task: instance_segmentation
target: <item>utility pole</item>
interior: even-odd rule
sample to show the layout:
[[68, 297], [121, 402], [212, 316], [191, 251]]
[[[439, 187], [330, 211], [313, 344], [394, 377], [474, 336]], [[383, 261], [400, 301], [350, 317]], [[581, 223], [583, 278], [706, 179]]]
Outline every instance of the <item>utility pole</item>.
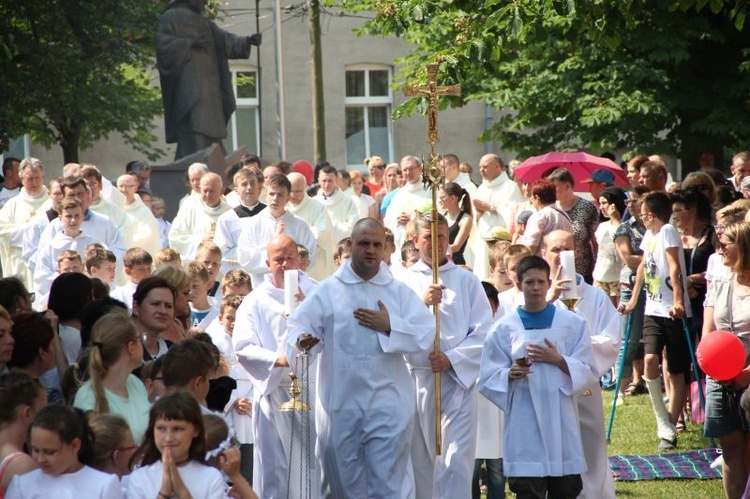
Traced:
[[313, 144], [314, 146], [314, 163], [318, 164], [326, 159], [325, 118], [323, 86], [322, 52], [321, 43], [320, 16], [320, 8], [318, 0], [307, 0], [308, 6], [308, 20], [310, 39], [310, 52], [312, 84], [312, 110], [314, 138]]

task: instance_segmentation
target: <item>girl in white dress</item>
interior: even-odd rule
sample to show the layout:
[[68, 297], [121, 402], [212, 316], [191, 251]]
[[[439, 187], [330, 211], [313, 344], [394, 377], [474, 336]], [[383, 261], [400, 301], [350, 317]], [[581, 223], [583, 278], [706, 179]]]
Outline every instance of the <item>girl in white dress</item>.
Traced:
[[203, 421], [200, 407], [195, 399], [186, 393], [176, 392], [163, 397], [154, 404], [150, 412], [149, 423], [143, 442], [133, 457], [133, 461], [141, 466], [133, 471], [130, 477], [126, 496], [130, 498], [155, 499], [167, 499], [171, 497], [211, 499], [223, 499], [225, 495], [224, 481], [219, 471], [205, 464], [206, 445]]
[[31, 453], [39, 468], [26, 474], [14, 477], [6, 494], [6, 499], [68, 499], [87, 498], [118, 499], [123, 497], [117, 476], [98, 471], [88, 466], [93, 457], [93, 434], [82, 411], [64, 405], [48, 405], [39, 412], [31, 425], [30, 438]]

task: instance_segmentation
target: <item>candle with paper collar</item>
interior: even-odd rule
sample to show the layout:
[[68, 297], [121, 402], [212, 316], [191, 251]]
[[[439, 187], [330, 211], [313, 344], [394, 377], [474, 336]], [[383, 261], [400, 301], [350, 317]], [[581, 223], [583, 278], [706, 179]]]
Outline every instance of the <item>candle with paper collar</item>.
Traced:
[[561, 296], [562, 299], [578, 298], [578, 293], [577, 291], [576, 280], [575, 259], [574, 252], [571, 250], [560, 251], [560, 263], [562, 270], [562, 279], [568, 279], [572, 282], [568, 283], [569, 290], [563, 292]]
[[292, 314], [292, 312], [296, 309], [297, 303], [295, 296], [298, 292], [299, 285], [298, 280], [298, 270], [284, 270], [284, 297], [285, 313], [287, 316]]

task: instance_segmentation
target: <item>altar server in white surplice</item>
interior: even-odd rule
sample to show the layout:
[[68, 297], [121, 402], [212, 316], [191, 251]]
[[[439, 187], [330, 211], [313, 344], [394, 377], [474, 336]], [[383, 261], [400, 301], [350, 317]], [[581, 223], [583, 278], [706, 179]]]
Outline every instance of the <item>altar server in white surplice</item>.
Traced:
[[237, 243], [243, 227], [249, 223], [250, 218], [261, 212], [267, 206], [258, 200], [262, 183], [262, 174], [257, 170], [249, 168], [242, 168], [235, 173], [233, 180], [234, 188], [233, 193], [237, 194], [237, 204], [219, 217], [214, 236], [214, 243], [221, 249], [222, 255], [221, 273], [225, 275], [230, 271], [239, 267], [237, 252]]
[[[74, 198], [79, 200], [83, 206], [84, 214], [82, 229], [84, 233], [94, 238], [115, 254], [117, 261], [118, 274], [122, 272], [123, 267], [122, 260], [126, 249], [120, 232], [108, 218], [89, 209], [91, 198], [91, 193], [83, 177], [67, 177], [62, 184], [62, 192], [65, 198]], [[57, 217], [45, 226], [39, 239], [38, 250], [47, 247], [58, 233], [62, 232], [63, 228], [61, 218]], [[31, 258], [37, 258], [35, 253]]]
[[334, 244], [351, 235], [352, 228], [359, 219], [359, 213], [358, 202], [352, 198], [350, 191], [344, 192], [339, 189], [336, 184], [337, 172], [335, 168], [331, 166], [326, 166], [320, 170], [318, 177], [320, 188], [315, 198], [323, 204], [328, 214], [334, 229]]
[[[237, 311], [232, 339], [235, 353], [240, 364], [248, 373], [253, 384], [252, 420], [255, 445], [254, 451], [253, 486], [259, 497], [278, 498], [301, 498], [305, 490], [299, 491], [302, 451], [309, 451], [309, 462], [314, 464], [314, 412], [300, 412], [284, 413], [279, 410], [281, 404], [291, 399], [289, 374], [293, 369], [300, 378], [301, 370], [295, 368], [295, 360], [291, 357], [287, 358], [286, 349], [287, 342], [284, 292], [284, 270], [299, 269], [300, 260], [296, 244], [290, 237], [282, 234], [275, 237], [268, 243], [267, 250], [270, 272], [262, 283], [245, 298]], [[316, 283], [299, 271], [299, 285], [303, 294], [309, 296]], [[311, 472], [313, 497], [318, 497], [319, 485], [317, 471]], [[309, 442], [302, 442], [302, 424], [306, 418], [311, 432]], [[312, 395], [316, 367], [313, 363], [309, 368], [309, 390]], [[295, 436], [294, 447], [290, 445], [293, 431]], [[289, 479], [291, 457], [291, 481]]]
[[480, 370], [479, 391], [505, 412], [503, 437], [504, 471], [513, 492], [519, 494], [555, 492], [557, 497], [575, 498], [582, 489], [581, 474], [587, 470], [577, 415], [576, 396], [584, 393], [593, 381], [593, 355], [585, 321], [577, 315], [547, 303], [546, 294], [550, 286], [550, 267], [541, 257], [528, 256], [519, 263], [517, 273], [524, 296], [524, 305], [498, 321], [492, 328], [485, 341]]
[[[411, 454], [414, 469], [417, 499], [470, 497], [475, 451], [477, 423], [477, 394], [476, 385], [484, 340], [491, 324], [492, 312], [480, 281], [474, 274], [458, 267], [445, 256], [449, 245], [448, 224], [444, 217], [438, 216], [438, 253], [440, 257], [439, 278], [440, 284], [432, 284], [431, 253], [431, 216], [426, 214], [419, 217], [414, 241], [419, 251], [420, 260], [399, 276], [430, 307], [436, 303], [440, 303], [441, 347], [439, 353], [429, 352], [406, 355], [416, 388], [417, 402], [417, 414]], [[435, 372], [441, 372], [442, 408], [442, 456], [435, 456]]]
[[344, 261], [333, 276], [323, 281], [301, 304], [288, 320], [289, 356], [300, 348], [311, 348], [314, 355], [319, 354], [315, 407], [318, 439], [315, 453], [322, 469], [322, 497], [391, 498], [412, 498], [415, 494], [410, 456], [416, 403], [413, 381], [408, 372], [404, 354], [424, 352], [430, 347], [435, 331], [434, 317], [416, 294], [402, 283], [393, 279], [383, 259], [385, 235], [382, 225], [376, 219], [366, 218], [355, 224], [350, 242], [351, 258]]
[[400, 163], [405, 185], [395, 193], [385, 213], [383, 224], [393, 232], [396, 249], [392, 257], [392, 263], [400, 263], [400, 251], [406, 236], [406, 226], [414, 217], [416, 212], [422, 212], [431, 200], [431, 190], [424, 186], [422, 179], [422, 165], [420, 159], [414, 156], [405, 156]]
[[489, 277], [489, 255], [486, 240], [495, 228], [502, 227], [510, 230], [512, 222], [511, 214], [516, 203], [523, 201], [523, 196], [515, 182], [510, 179], [504, 170], [504, 165], [501, 158], [494, 154], [487, 154], [480, 159], [479, 168], [483, 180], [472, 199], [475, 212], [476, 222], [475, 227], [477, 236], [475, 246], [473, 247], [475, 260], [473, 269], [475, 274], [482, 279]]
[[200, 196], [192, 202], [189, 201], [182, 203], [176, 216], [173, 221], [169, 234], [170, 246], [177, 250], [183, 258], [183, 262], [193, 261], [198, 246], [205, 240], [212, 241], [219, 216], [230, 209], [223, 195], [223, 184], [220, 176], [212, 172], [201, 175], [199, 182]]
[[314, 262], [317, 246], [314, 234], [304, 220], [290, 213], [285, 207], [290, 195], [291, 185], [287, 177], [282, 174], [274, 174], [265, 182], [267, 207], [255, 216], [251, 217], [248, 223], [244, 226], [238, 239], [237, 250], [237, 255], [240, 267], [250, 274], [253, 288], [257, 287], [264, 281], [264, 277], [269, 271], [267, 263], [268, 257], [266, 251], [267, 244], [275, 235], [283, 233], [289, 236], [297, 243], [307, 248], [312, 262]]
[[[608, 461], [602, 398], [599, 378], [614, 365], [618, 357], [620, 340], [620, 320], [619, 315], [605, 292], [584, 282], [582, 276], [577, 275], [577, 289], [580, 299], [574, 311], [586, 320], [594, 358], [593, 379], [584, 395], [578, 397], [579, 420], [588, 470], [582, 475], [583, 487], [581, 497], [592, 499], [615, 499], [615, 487]], [[556, 275], [559, 264], [559, 251], [575, 249], [573, 234], [566, 231], [556, 230], [544, 237], [544, 257], [551, 266], [552, 276]]]
[[293, 172], [288, 175], [292, 188], [289, 201], [286, 207], [288, 211], [304, 220], [310, 228], [317, 241], [317, 249], [314, 267], [310, 268], [309, 275], [316, 280], [321, 280], [331, 275], [334, 271], [333, 255], [335, 246], [338, 241], [334, 240], [335, 236], [333, 225], [325, 207], [318, 199], [312, 198], [306, 194], [306, 181], [304, 176], [297, 172]]

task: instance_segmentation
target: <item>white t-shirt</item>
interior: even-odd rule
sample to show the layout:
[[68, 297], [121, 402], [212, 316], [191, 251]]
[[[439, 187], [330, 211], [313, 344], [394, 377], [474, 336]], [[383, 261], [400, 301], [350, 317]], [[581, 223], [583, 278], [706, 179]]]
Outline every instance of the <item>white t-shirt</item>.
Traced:
[[[54, 476], [48, 475], [37, 469], [25, 474], [14, 477], [5, 494], [5, 499], [94, 499], [98, 498], [105, 499], [119, 499], [124, 497], [122, 493], [117, 475], [105, 473], [86, 466], [74, 473], [70, 473]], [[155, 493], [152, 497], [156, 497]]]
[[705, 279], [709, 282], [717, 280], [719, 278], [731, 273], [731, 269], [725, 265], [724, 265], [722, 256], [718, 253], [712, 253], [709, 257], [705, 274]]
[[686, 273], [684, 253], [679, 233], [672, 225], [666, 224], [654, 235], [651, 230], [647, 231], [641, 243], [640, 248], [644, 253], [643, 259], [644, 269], [644, 278], [643, 289], [646, 293], [645, 315], [669, 318], [669, 312], [674, 303], [673, 289], [670, 277], [669, 266], [667, 259], [667, 249], [676, 247], [678, 251], [678, 257], [683, 290], [683, 301], [686, 317], [691, 317], [690, 302], [688, 298], [686, 283], [684, 277]]
[[[225, 485], [220, 472], [214, 468], [192, 461], [177, 467], [180, 477], [193, 498], [210, 499], [225, 499]], [[163, 468], [160, 460], [150, 465], [136, 469], [131, 473], [128, 485], [127, 494], [128, 499], [155, 499], [161, 488]]]
[[620, 275], [622, 267], [622, 263], [618, 256], [614, 240], [614, 234], [617, 227], [610, 221], [600, 223], [595, 233], [595, 237], [598, 245], [598, 252], [596, 258], [596, 263], [593, 272], [593, 279], [602, 282], [619, 282]]

